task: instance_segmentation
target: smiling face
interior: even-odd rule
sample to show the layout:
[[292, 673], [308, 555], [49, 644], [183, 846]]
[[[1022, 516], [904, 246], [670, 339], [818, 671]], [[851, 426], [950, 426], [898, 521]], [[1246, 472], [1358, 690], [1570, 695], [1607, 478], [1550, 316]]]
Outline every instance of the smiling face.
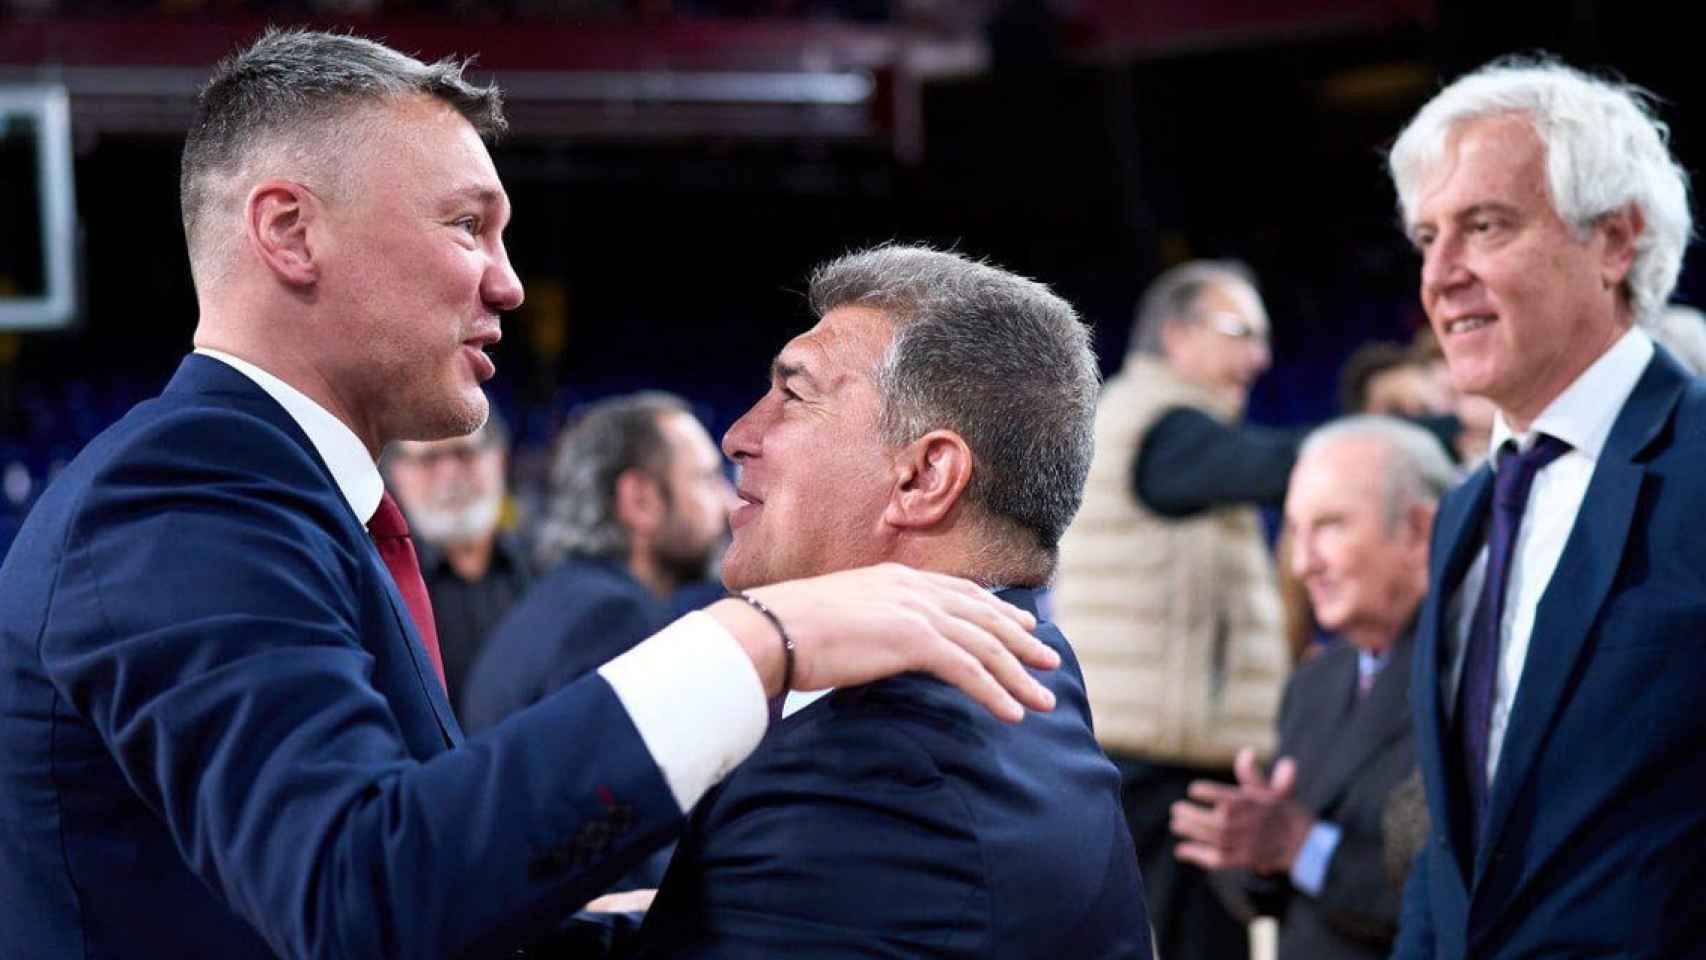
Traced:
[[313, 292], [326, 318], [322, 373], [361, 435], [374, 446], [398, 439], [435, 439], [469, 433], [485, 421], [488, 405], [479, 384], [495, 371], [483, 351], [499, 340], [499, 313], [519, 306], [523, 290], [509, 263], [501, 235], [509, 217], [509, 204], [486, 149], [473, 127], [451, 106], [423, 95], [372, 108], [382, 119], [376, 132], [351, 152], [345, 190], [325, 203], [326, 227], [320, 235], [324, 271]]
[[1406, 625], [1425, 593], [1428, 537], [1431, 526], [1431, 510], [1390, 520], [1385, 470], [1393, 452], [1379, 441], [1349, 437], [1309, 452], [1297, 464], [1290, 479], [1285, 504], [1285, 522], [1292, 539], [1291, 568], [1306, 586], [1318, 623], [1361, 647], [1379, 652]]
[[740, 589], [883, 561], [893, 538], [881, 522], [895, 482], [893, 460], [878, 435], [880, 397], [872, 374], [894, 335], [894, 326], [881, 312], [856, 306], [831, 310], [814, 328], [790, 342], [775, 359], [770, 390], [726, 432], [722, 449], [739, 467], [737, 492], [743, 502], [732, 517], [733, 540], [722, 561], [723, 580], [730, 589]]
[[1527, 120], [1518, 116], [1498, 116], [1465, 122], [1454, 131], [1436, 168], [1423, 177], [1410, 234], [1422, 257], [1421, 300], [1444, 352], [1456, 389], [1491, 399], [1521, 431], [1628, 328], [1630, 321], [1618, 291], [1633, 256], [1633, 239], [1640, 226], [1626, 215], [1605, 217], [1582, 238], [1556, 214], [1549, 192], [1544, 146]]

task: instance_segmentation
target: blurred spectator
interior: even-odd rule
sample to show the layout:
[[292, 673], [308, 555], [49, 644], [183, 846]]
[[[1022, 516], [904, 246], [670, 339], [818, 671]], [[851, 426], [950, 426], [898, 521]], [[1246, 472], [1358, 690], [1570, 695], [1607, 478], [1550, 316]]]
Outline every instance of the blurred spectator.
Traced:
[[1657, 313], [1647, 326], [1647, 330], [1656, 342], [1667, 349], [1691, 375], [1699, 376], [1706, 371], [1706, 315], [1696, 308], [1673, 302]]
[[495, 630], [463, 689], [464, 722], [470, 733], [485, 729], [620, 654], [662, 626], [665, 600], [683, 583], [704, 579], [726, 534], [734, 494], [722, 470], [722, 458], [702, 426], [678, 397], [652, 392], [607, 399], [594, 404], [562, 434], [554, 460], [551, 492], [537, 550], [541, 579]]
[[1434, 438], [1420, 428], [1386, 417], [1359, 416], [1323, 427], [1306, 442], [1291, 480], [1285, 510], [1294, 545], [1287, 562], [1304, 579], [1323, 625], [1346, 640], [1300, 668], [1289, 683], [1279, 720], [1280, 759], [1269, 779], [1258, 770], [1253, 750], [1239, 755], [1237, 787], [1206, 780], [1191, 786], [1191, 801], [1177, 804], [1172, 825], [1181, 838], [1178, 856], [1209, 869], [1240, 871], [1257, 911], [1280, 918], [1279, 960], [1350, 960], [1387, 957], [1395, 934], [1402, 883], [1388, 877], [1383, 823], [1390, 797], [1416, 767], [1407, 696], [1414, 617], [1427, 590], [1429, 537], [1438, 500], [1457, 472]]
[[1126, 364], [1104, 387], [1096, 418], [1094, 455], [1082, 509], [1062, 539], [1055, 619], [1075, 643], [1090, 694], [1098, 738], [1123, 775], [1122, 800], [1139, 857], [1160, 956], [1173, 959], [1245, 957], [1249, 948], [1243, 925], [1224, 908], [1201, 869], [1174, 859], [1167, 811], [1192, 781], [1207, 775], [1230, 780], [1233, 757], [1243, 743], [1271, 744], [1273, 720], [1289, 665], [1273, 568], [1254, 504], [1279, 504], [1301, 435], [1239, 424], [1251, 382], [1269, 365], [1268, 317], [1246, 269], [1231, 262], [1193, 262], [1174, 268], [1155, 280], [1139, 305]]
[[1415, 347], [1377, 341], [1364, 344], [1347, 359], [1340, 380], [1340, 403], [1344, 412], [1395, 415], [1416, 418], [1449, 414], [1452, 410], [1454, 395], [1447, 383], [1436, 376], [1426, 357], [1418, 353]]
[[532, 577], [524, 551], [513, 535], [499, 530], [505, 500], [509, 432], [494, 409], [483, 427], [471, 435], [430, 442], [400, 441], [389, 447], [383, 466], [390, 486], [408, 518], [432, 606], [445, 669], [446, 687], [460, 716], [466, 716], [458, 694], [488, 634], [525, 592]]

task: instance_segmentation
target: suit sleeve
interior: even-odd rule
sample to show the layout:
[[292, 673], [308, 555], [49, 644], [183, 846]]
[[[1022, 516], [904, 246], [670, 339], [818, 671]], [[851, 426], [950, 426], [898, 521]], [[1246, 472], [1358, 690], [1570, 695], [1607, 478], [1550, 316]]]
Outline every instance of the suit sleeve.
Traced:
[[1400, 896], [1387, 877], [1383, 838], [1341, 823], [1342, 834], [1328, 866], [1324, 886], [1316, 900], [1328, 922], [1348, 937], [1373, 943], [1389, 943], [1397, 926]]
[[377, 595], [359, 544], [339, 532], [351, 528], [341, 502], [303, 492], [325, 488], [316, 464], [273, 428], [258, 422], [210, 424], [205, 416], [161, 423], [146, 442], [94, 483], [68, 535], [41, 656], [59, 693], [95, 727], [132, 787], [168, 830], [185, 862], [282, 957], [457, 956], [511, 947], [558, 921], [666, 838], [681, 817], [666, 782], [609, 684], [592, 675], [483, 737], [421, 763], [410, 754], [393, 707], [372, 681], [375, 654], [363, 643], [364, 613]]

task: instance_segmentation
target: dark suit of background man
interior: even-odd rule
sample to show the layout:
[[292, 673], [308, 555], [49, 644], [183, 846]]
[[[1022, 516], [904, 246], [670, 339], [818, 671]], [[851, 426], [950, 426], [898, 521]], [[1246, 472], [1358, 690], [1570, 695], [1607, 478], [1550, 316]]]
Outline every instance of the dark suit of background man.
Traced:
[[1458, 390], [1488, 397], [1497, 407], [1490, 461], [1441, 503], [1431, 550], [1430, 592], [1418, 620], [1412, 696], [1418, 753], [1434, 830], [1406, 889], [1398, 957], [1706, 956], [1706, 712], [1699, 707], [1706, 680], [1706, 395], [1640, 327], [1667, 302], [1691, 227], [1685, 182], [1643, 95], [1552, 62], [1501, 61], [1456, 81], [1422, 109], [1396, 141], [1389, 160], [1407, 229], [1421, 254], [1421, 298]]
[[495, 410], [476, 433], [434, 441], [401, 441], [389, 446], [381, 460], [382, 471], [408, 521], [432, 607], [445, 672], [446, 688], [458, 717], [467, 729], [469, 716], [461, 696], [463, 685], [490, 633], [528, 589], [533, 569], [517, 536], [500, 528], [507, 490], [508, 430]]
[[654, 392], [605, 399], [589, 407], [559, 436], [553, 456], [550, 493], [538, 534], [537, 554], [543, 577], [495, 629], [464, 690], [462, 716], [470, 732], [482, 731], [622, 653], [654, 632], [666, 619], [666, 603], [682, 585], [705, 580], [728, 531], [728, 516], [735, 499], [716, 446], [682, 399]]
[[1418, 427], [1385, 417], [1362, 416], [1336, 422], [1311, 433], [1290, 478], [1285, 509], [1292, 569], [1306, 588], [1322, 625], [1342, 640], [1299, 668], [1288, 684], [1279, 719], [1279, 761], [1270, 780], [1259, 772], [1252, 750], [1239, 757], [1239, 786], [1200, 780], [1173, 812], [1180, 858], [1213, 870], [1239, 871], [1259, 912], [1279, 917], [1279, 960], [1327, 960], [1387, 957], [1396, 930], [1402, 881], [1388, 876], [1383, 820], [1391, 795], [1416, 767], [1407, 697], [1413, 620], [1427, 589], [1427, 548], [1438, 499], [1455, 480], [1455, 471], [1437, 440]]
[[[1065, 639], [1047, 624], [1039, 631], [1066, 661], [1048, 680], [1059, 704], [1055, 713], [1007, 726], [968, 708], [939, 683], [918, 675], [797, 698], [755, 754], [697, 806], [643, 930], [648, 956], [738, 958], [932, 957], [976, 960], [1148, 958], [1149, 936], [1137, 865], [1119, 805], [1118, 774], [1095, 744], [1080, 673]], [[740, 506], [722, 569], [727, 585], [736, 589], [883, 560], [974, 578], [1028, 608], [1054, 566], [1056, 542], [1078, 504], [1089, 459], [1097, 376], [1087, 332], [1070, 306], [1039, 284], [944, 252], [887, 246], [835, 260], [816, 271], [809, 288], [817, 325], [785, 346], [773, 365], [772, 389], [725, 434], [723, 449], [739, 465]]]
[[[666, 838], [697, 798], [756, 745], [766, 726], [765, 696], [781, 692], [785, 654], [767, 619], [736, 598], [689, 617], [485, 737], [464, 743], [438, 673], [430, 609], [396, 505], [384, 496], [375, 458], [388, 441], [466, 434], [481, 425], [499, 315], [523, 299], [501, 240], [509, 205], [480, 136], [503, 128], [496, 90], [467, 85], [455, 60], [430, 66], [351, 35], [273, 31], [219, 66], [201, 96], [185, 149], [180, 189], [199, 312], [195, 347], [162, 395], [135, 408], [69, 464], [28, 517], [0, 573], [0, 953], [7, 958], [440, 957], [497, 954], [545, 929]], [[1008, 717], [1022, 713], [1005, 688], [1038, 705], [1050, 699], [1006, 649], [1047, 665], [1057, 657], [974, 585], [886, 568], [757, 591], [798, 642], [793, 680], [800, 685], [853, 684], [921, 666], [953, 677]], [[998, 654], [968, 662], [962, 644]]]

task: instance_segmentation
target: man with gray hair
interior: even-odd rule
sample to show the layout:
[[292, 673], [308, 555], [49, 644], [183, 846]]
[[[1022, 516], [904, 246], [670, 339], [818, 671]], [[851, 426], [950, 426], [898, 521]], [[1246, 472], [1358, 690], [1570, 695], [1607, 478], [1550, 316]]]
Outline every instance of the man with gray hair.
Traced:
[[1489, 462], [1442, 502], [1433, 542], [1429, 594], [1419, 615], [1412, 697], [1416, 742], [1433, 829], [1407, 887], [1396, 955], [1402, 958], [1554, 956], [1706, 957], [1706, 917], [1696, 908], [1706, 871], [1706, 713], [1698, 709], [1706, 674], [1701, 644], [1706, 635], [1706, 551], [1697, 520], [1706, 497], [1706, 394], [1642, 328], [1670, 298], [1691, 228], [1686, 181], [1646, 93], [1548, 60], [1507, 59], [1465, 75], [1424, 105], [1395, 142], [1389, 160], [1406, 229], [1421, 255], [1421, 298], [1458, 390], [1486, 397], [1497, 406]]
[[[981, 716], [931, 678], [914, 676], [790, 697], [763, 747], [697, 806], [642, 931], [645, 957], [713, 956], [724, 960], [912, 956], [993, 960], [1150, 957], [1141, 884], [1118, 802], [1118, 775], [1095, 744], [1081, 677], [1064, 636], [1045, 622], [1037, 633], [1060, 653], [1064, 666], [1045, 679], [1059, 706], [1011, 727]], [[1097, 373], [1086, 330], [1070, 306], [1041, 285], [953, 254], [892, 245], [843, 257], [817, 270], [809, 292], [818, 324], [786, 345], [773, 363], [771, 389], [728, 430], [722, 446], [740, 470], [732, 544], [722, 560], [723, 579], [732, 590], [884, 560], [970, 578], [1029, 610], [1054, 568], [1057, 541], [1077, 508], [1089, 459]]]
[[628, 650], [666, 623], [666, 603], [679, 587], [709, 577], [711, 563], [726, 536], [734, 495], [715, 444], [681, 398], [660, 391], [608, 398], [592, 404], [562, 432], [553, 455], [550, 491], [536, 549], [541, 579], [493, 632], [463, 691], [462, 717], [471, 733], [484, 730]]
[[755, 589], [688, 616], [487, 734], [466, 743], [445, 696], [433, 620], [408, 528], [374, 464], [388, 442], [468, 434], [482, 423], [501, 315], [524, 297], [502, 240], [510, 205], [482, 138], [504, 128], [497, 90], [467, 83], [460, 60], [427, 64], [351, 35], [273, 30], [220, 64], [200, 96], [183, 153], [182, 210], [200, 313], [190, 355], [168, 386], [91, 442], [42, 494], [0, 569], [0, 954], [7, 958], [501, 956], [548, 928], [665, 840], [700, 796], [757, 746], [767, 726], [766, 699], [794, 686], [854, 685], [917, 669], [942, 676], [1009, 721], [1052, 705], [1052, 695], [1022, 665], [1053, 667], [1059, 656], [1026, 632], [1035, 620], [965, 580], [885, 566]]
[[1308, 436], [1290, 480], [1284, 511], [1292, 554], [1284, 559], [1306, 588], [1321, 625], [1342, 640], [1300, 667], [1289, 682], [1277, 725], [1280, 757], [1270, 777], [1260, 772], [1253, 750], [1242, 751], [1236, 761], [1237, 785], [1199, 780], [1171, 812], [1181, 859], [1240, 878], [1259, 912], [1280, 918], [1279, 960], [1371, 960], [1388, 956], [1396, 928], [1402, 884], [1386, 874], [1383, 818], [1393, 793], [1416, 767], [1407, 697], [1415, 616], [1427, 589], [1427, 548], [1437, 502], [1457, 476], [1435, 437], [1418, 427], [1388, 417], [1358, 416], [1330, 423]]
[[1290, 663], [1275, 572], [1254, 506], [1279, 504], [1303, 432], [1268, 430], [1239, 423], [1252, 381], [1268, 364], [1268, 317], [1247, 270], [1229, 261], [1197, 261], [1168, 270], [1150, 286], [1138, 308], [1126, 363], [1102, 391], [1095, 424], [1095, 452], [1082, 509], [1063, 539], [1054, 610], [1062, 627], [1076, 642], [1097, 716], [1097, 736], [1122, 773], [1125, 811], [1143, 869], [1160, 953], [1171, 960], [1217, 960], [1249, 952], [1243, 926], [1224, 908], [1201, 869], [1174, 858], [1168, 810], [1194, 780], [1213, 775], [1231, 781], [1234, 755], [1245, 744], [1271, 745], [1272, 725]]

